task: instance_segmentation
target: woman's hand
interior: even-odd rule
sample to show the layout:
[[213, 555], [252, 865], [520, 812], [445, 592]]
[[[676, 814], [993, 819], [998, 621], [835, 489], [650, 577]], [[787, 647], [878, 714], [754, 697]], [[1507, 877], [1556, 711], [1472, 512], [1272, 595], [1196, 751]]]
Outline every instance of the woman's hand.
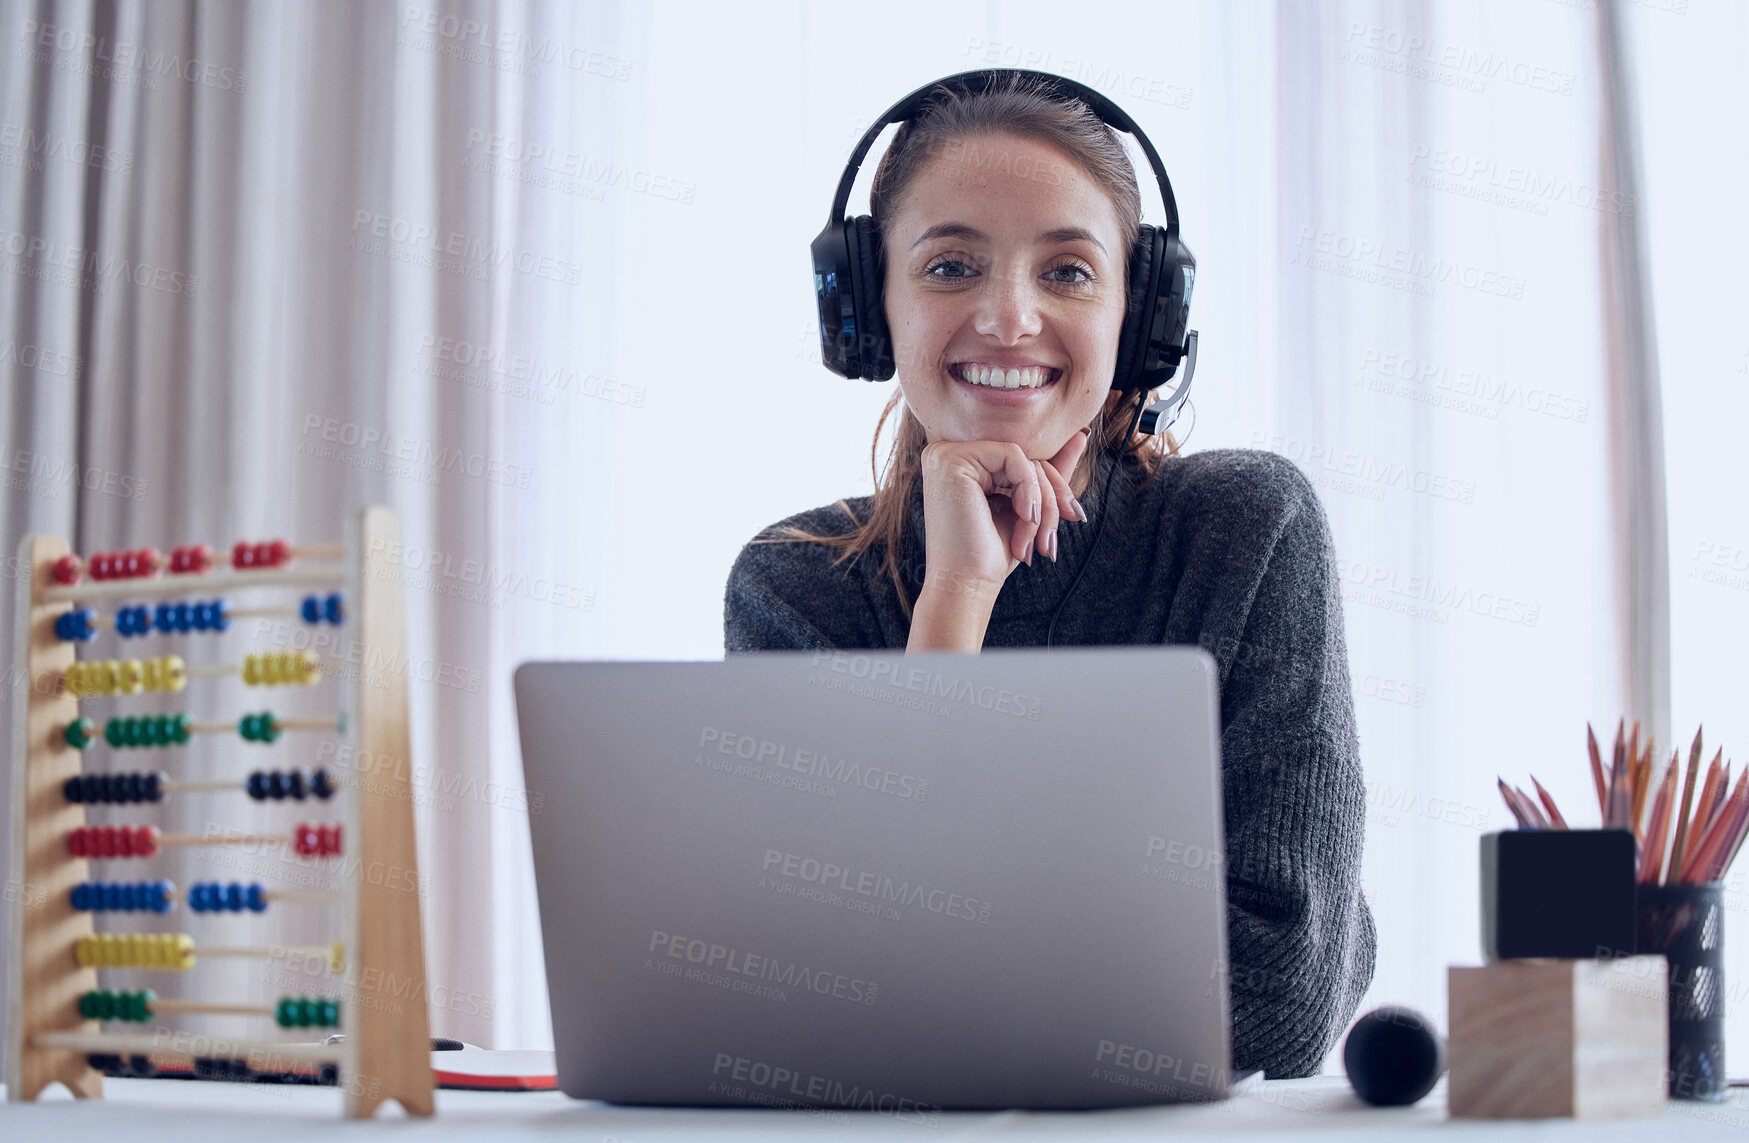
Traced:
[[980, 650], [993, 603], [1008, 575], [1023, 561], [1030, 566], [1035, 553], [1054, 560], [1057, 554], [1057, 531], [1061, 521], [1082, 522], [1087, 516], [1070, 490], [1064, 473], [1072, 473], [1086, 447], [1089, 432], [1083, 428], [1049, 460], [1030, 460], [1015, 443], [984, 441], [938, 441], [925, 447], [921, 457], [926, 533], [926, 577], [913, 616], [908, 650]]

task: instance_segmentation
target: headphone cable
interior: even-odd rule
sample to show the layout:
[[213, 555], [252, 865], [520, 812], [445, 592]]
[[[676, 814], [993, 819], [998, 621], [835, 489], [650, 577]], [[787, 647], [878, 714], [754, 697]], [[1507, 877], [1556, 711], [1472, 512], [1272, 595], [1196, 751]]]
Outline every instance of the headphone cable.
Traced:
[[[1108, 471], [1098, 505], [1099, 514], [1094, 533], [1088, 552], [1074, 578], [1053, 613], [1047, 632], [1046, 648], [1053, 646], [1055, 625], [1068, 601], [1088, 569], [1097, 551], [1110, 508], [1109, 501], [1111, 481], [1123, 458], [1125, 448], [1121, 444]], [[1146, 390], [1138, 394], [1135, 415], [1123, 440], [1125, 446], [1133, 438], [1146, 403]]]

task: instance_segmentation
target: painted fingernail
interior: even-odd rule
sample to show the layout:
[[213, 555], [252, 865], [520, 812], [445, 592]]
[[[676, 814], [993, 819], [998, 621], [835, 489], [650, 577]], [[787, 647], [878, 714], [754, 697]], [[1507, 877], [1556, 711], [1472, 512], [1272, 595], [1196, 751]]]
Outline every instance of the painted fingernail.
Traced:
[[1049, 547], [1048, 555], [1052, 562], [1058, 562], [1058, 533], [1054, 529], [1047, 538], [1047, 543]]
[[1034, 540], [1030, 539], [1026, 543], [1022, 560], [1027, 566], [1031, 567], [1034, 544]]
[[1077, 499], [1071, 496], [1071, 504], [1076, 514], [1076, 521], [1084, 522], [1088, 519], [1087, 514], [1084, 508]]
[[1030, 521], [1036, 524], [1040, 522], [1040, 512], [1041, 512], [1039, 499], [1035, 496], [1032, 501], [1030, 512]]

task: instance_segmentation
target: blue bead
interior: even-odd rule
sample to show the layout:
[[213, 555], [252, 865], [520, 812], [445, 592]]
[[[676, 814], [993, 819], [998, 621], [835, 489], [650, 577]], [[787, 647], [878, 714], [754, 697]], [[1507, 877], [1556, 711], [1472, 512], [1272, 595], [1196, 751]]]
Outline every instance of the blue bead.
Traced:
[[80, 883], [71, 890], [71, 907], [77, 911], [88, 911], [90, 907], [90, 891], [88, 883]]
[[221, 632], [228, 630], [230, 623], [227, 600], [220, 599], [212, 602], [213, 630]]
[[168, 601], [157, 604], [152, 616], [152, 624], [159, 632], [170, 632], [174, 630], [173, 607]]
[[245, 908], [243, 886], [239, 883], [232, 882], [226, 890], [225, 905], [231, 911], [241, 911]]
[[95, 908], [104, 911], [118, 910], [123, 907], [123, 897], [121, 891], [121, 886], [115, 883], [100, 883], [96, 885], [99, 897], [95, 903]]
[[63, 641], [72, 641], [74, 637], [69, 630], [69, 623], [72, 613], [68, 612], [56, 617], [54, 625], [54, 632], [57, 638]]
[[172, 608], [172, 620], [176, 631], [186, 633], [191, 629], [192, 619], [192, 610], [190, 604], [186, 602], [179, 602]]
[[312, 595], [305, 598], [302, 602], [300, 610], [302, 619], [308, 624], [319, 624], [322, 619], [322, 602], [320, 596]]
[[344, 596], [337, 592], [329, 595], [325, 601], [324, 614], [329, 623], [338, 625], [344, 622]]
[[266, 911], [267, 906], [263, 886], [259, 883], [251, 883], [247, 890], [246, 900], [247, 906], [250, 910], [258, 913]]
[[89, 641], [95, 638], [96, 630], [97, 614], [93, 609], [85, 608], [74, 613], [77, 617], [77, 638], [83, 641]]

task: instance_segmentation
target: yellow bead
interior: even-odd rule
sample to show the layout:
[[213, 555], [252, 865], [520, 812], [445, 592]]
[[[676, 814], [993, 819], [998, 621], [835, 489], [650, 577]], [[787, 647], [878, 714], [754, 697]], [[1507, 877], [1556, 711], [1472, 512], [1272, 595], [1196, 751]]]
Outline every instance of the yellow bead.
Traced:
[[330, 971], [335, 974], [343, 973], [345, 967], [344, 954], [344, 942], [336, 941], [331, 945], [330, 960]]
[[166, 685], [165, 690], [172, 692], [182, 692], [187, 684], [187, 670], [185, 662], [178, 655], [171, 655], [163, 658]]
[[263, 665], [259, 654], [250, 654], [245, 657], [242, 677], [246, 685], [255, 686], [262, 684]]
[[133, 694], [140, 693], [144, 688], [144, 670], [142, 661], [137, 659], [130, 659], [120, 663], [118, 672], [121, 692], [127, 694]]
[[77, 964], [82, 967], [90, 967], [94, 964], [95, 942], [93, 936], [80, 937], [76, 942], [74, 951]]

